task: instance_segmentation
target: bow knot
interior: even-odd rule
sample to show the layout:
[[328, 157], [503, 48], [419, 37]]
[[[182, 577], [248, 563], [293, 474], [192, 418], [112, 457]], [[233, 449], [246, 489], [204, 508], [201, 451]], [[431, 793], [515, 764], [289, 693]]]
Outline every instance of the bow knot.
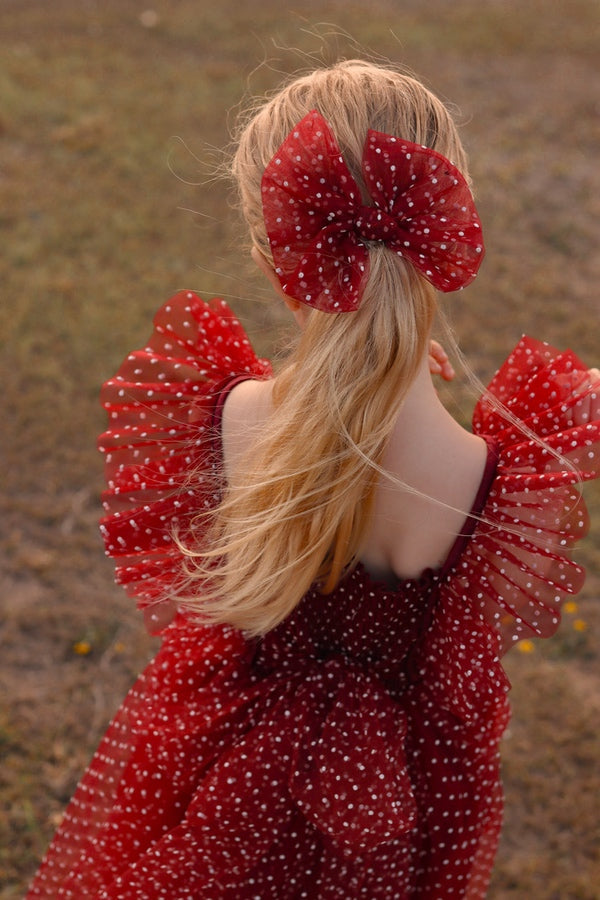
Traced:
[[465, 286], [474, 279], [484, 254], [481, 226], [469, 187], [460, 171], [448, 160], [433, 150], [390, 135], [369, 130], [363, 151], [362, 174], [372, 205], [361, 205], [361, 192], [345, 162], [333, 133], [319, 112], [313, 109], [295, 126], [266, 167], [261, 185], [264, 220], [277, 274], [285, 292], [304, 304], [331, 313], [355, 310], [360, 305], [369, 269], [369, 252], [364, 242], [378, 241], [415, 266], [425, 278], [441, 291], [455, 291]]
[[[253, 823], [253, 840], [249, 852], [261, 857], [300, 811], [305, 819], [337, 846], [342, 854], [346, 848], [355, 853], [369, 852], [412, 831], [417, 821], [417, 806], [405, 752], [408, 724], [407, 712], [376, 678], [339, 656], [323, 661], [297, 657], [287, 665], [258, 683], [259, 693], [270, 685], [264, 705], [252, 700], [256, 722], [245, 734], [238, 734], [228, 754], [211, 767], [188, 812], [188, 823], [194, 817], [215, 836], [215, 843], [231, 856], [244, 823]], [[241, 778], [248, 768], [248, 760], [255, 761], [251, 779]], [[232, 777], [236, 782], [236, 790], [231, 789]]]
[[356, 233], [361, 240], [372, 242], [380, 242], [387, 244], [396, 239], [399, 231], [399, 224], [391, 215], [384, 210], [374, 206], [361, 206], [354, 224], [354, 228]]

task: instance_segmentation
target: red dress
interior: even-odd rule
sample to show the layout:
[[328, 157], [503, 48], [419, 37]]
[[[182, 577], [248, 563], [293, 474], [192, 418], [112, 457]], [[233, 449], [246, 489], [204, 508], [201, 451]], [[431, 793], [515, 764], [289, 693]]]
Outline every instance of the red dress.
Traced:
[[[101, 439], [107, 465], [106, 515], [102, 523], [108, 554], [116, 559], [118, 579], [138, 601], [154, 630], [162, 633], [162, 647], [132, 688], [98, 748], [27, 896], [31, 897], [243, 900], [353, 898], [484, 898], [501, 824], [502, 801], [497, 748], [508, 718], [508, 682], [499, 659], [511, 642], [523, 637], [550, 635], [558, 628], [560, 601], [581, 589], [584, 571], [567, 556], [570, 546], [587, 531], [586, 510], [574, 483], [600, 475], [600, 384], [574, 356], [524, 337], [499, 371], [474, 411], [473, 429], [488, 441], [488, 461], [472, 514], [443, 566], [392, 586], [375, 581], [359, 563], [327, 597], [312, 589], [288, 619], [257, 642], [228, 627], [200, 627], [161, 598], [178, 577], [180, 558], [170, 527], [219, 498], [220, 410], [233, 376], [266, 377], [270, 364], [257, 359], [242, 329], [223, 302], [204, 303], [193, 294], [180, 293], [158, 312], [150, 344], [129, 356], [102, 392], [110, 426]], [[530, 438], [496, 411], [494, 396], [530, 428]]]

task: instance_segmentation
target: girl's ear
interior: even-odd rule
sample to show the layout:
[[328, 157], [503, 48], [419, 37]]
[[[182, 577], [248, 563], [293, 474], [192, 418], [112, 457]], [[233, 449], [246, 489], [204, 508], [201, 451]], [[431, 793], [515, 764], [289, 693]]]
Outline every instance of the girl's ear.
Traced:
[[270, 263], [257, 247], [253, 246], [251, 252], [251, 256], [254, 261], [267, 278], [277, 294], [284, 302], [288, 308], [297, 319], [302, 328], [308, 310], [303, 304], [291, 297], [285, 294], [282, 288], [278, 277], [273, 267]]
[[273, 267], [267, 259], [258, 248], [254, 245], [251, 251], [251, 256], [253, 260], [267, 278], [278, 295], [285, 299], [286, 297], [281, 287], [281, 285]]

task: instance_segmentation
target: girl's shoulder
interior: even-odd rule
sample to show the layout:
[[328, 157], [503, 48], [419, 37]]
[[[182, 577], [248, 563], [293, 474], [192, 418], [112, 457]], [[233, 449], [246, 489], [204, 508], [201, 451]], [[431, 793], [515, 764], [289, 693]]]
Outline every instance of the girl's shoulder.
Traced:
[[249, 446], [256, 438], [266, 423], [272, 410], [272, 397], [273, 379], [247, 379], [237, 384], [228, 392], [226, 401], [223, 406], [221, 421], [221, 441], [224, 473], [228, 482], [239, 466]]

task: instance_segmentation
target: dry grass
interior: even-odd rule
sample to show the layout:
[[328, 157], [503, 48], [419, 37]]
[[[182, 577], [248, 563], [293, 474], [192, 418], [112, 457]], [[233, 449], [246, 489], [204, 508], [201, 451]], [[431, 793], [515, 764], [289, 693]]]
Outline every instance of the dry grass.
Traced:
[[[524, 330], [562, 346], [572, 344], [585, 359], [598, 361], [599, 212], [598, 6], [596, 0], [479, 0], [404, 0], [322, 0], [297, 4], [183, 0], [154, 3], [155, 17], [133, 0], [93, 2], [10, 0], [2, 5], [0, 84], [0, 228], [2, 233], [0, 330], [3, 425], [0, 451], [4, 478], [0, 532], [2, 555], [0, 770], [0, 898], [19, 897], [106, 722], [153, 648], [124, 596], [115, 587], [96, 532], [101, 470], [93, 441], [103, 422], [96, 398], [100, 383], [148, 330], [150, 315], [169, 294], [183, 287], [229, 295], [264, 353], [272, 347], [278, 321], [260, 283], [240, 256], [238, 235], [224, 182], [212, 178], [228, 137], [226, 115], [245, 92], [269, 89], [283, 73], [320, 59], [355, 53], [351, 40], [320, 21], [342, 24], [363, 46], [409, 66], [460, 106], [489, 249], [481, 276], [465, 295], [449, 301], [460, 342], [480, 376], [487, 377]], [[579, 607], [554, 643], [509, 660], [516, 714], [505, 744], [507, 821], [492, 890], [492, 899], [598, 900], [600, 879], [598, 819], [598, 632], [598, 577], [592, 577]], [[598, 527], [580, 555], [593, 573], [600, 573]], [[464, 419], [472, 401], [460, 383], [448, 397]], [[88, 655], [73, 652], [78, 641], [90, 646]], [[589, 496], [596, 512], [600, 506], [597, 490]], [[584, 632], [572, 627], [577, 618], [588, 624]]]

